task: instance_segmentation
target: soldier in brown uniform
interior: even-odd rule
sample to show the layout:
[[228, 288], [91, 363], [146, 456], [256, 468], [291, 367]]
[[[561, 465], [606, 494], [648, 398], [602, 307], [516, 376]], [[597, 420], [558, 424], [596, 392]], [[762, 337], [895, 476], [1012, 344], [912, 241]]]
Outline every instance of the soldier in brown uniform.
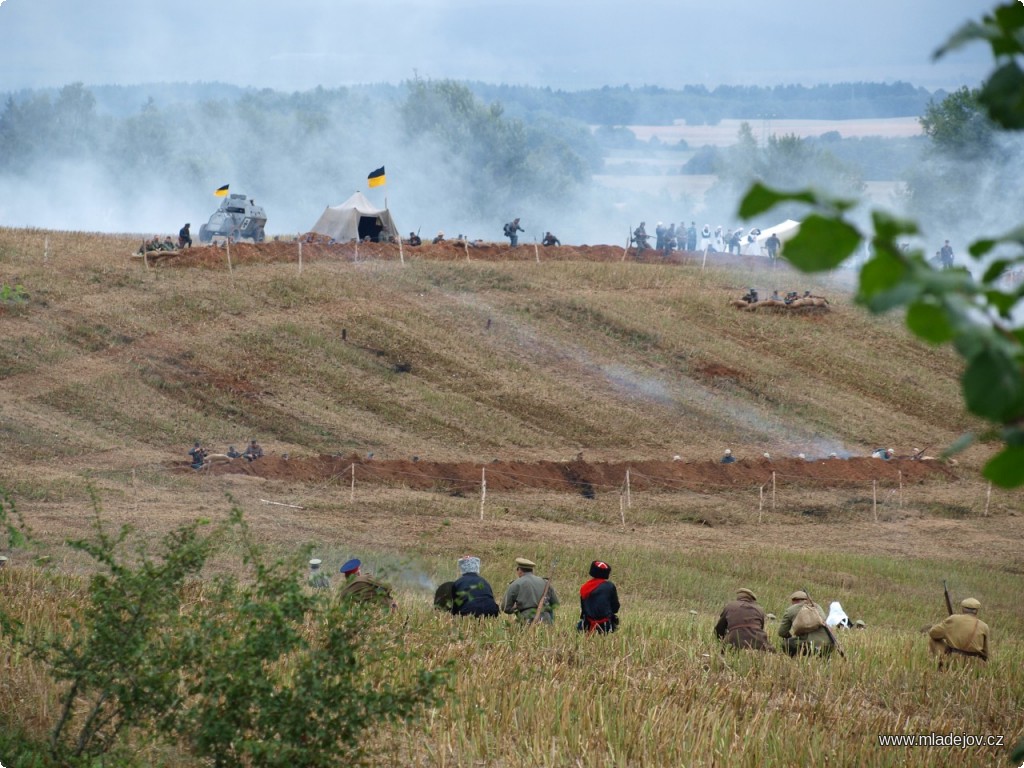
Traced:
[[368, 605], [377, 605], [388, 608], [392, 612], [396, 611], [398, 606], [392, 595], [391, 587], [361, 572], [361, 561], [357, 559], [351, 559], [341, 566], [340, 571], [345, 577], [346, 581], [339, 594], [342, 599]]
[[[783, 648], [790, 656], [803, 655], [819, 655], [828, 656], [832, 652], [834, 645], [831, 635], [825, 624], [826, 618], [823, 610], [811, 601], [807, 593], [803, 591], [796, 591], [790, 597], [790, 605], [785, 612], [778, 628], [778, 635], [783, 641]], [[808, 608], [818, 616], [815, 628], [808, 630], [801, 627], [805, 622], [798, 621], [797, 617], [802, 608]], [[798, 625], [794, 632], [794, 624]]]
[[757, 599], [752, 591], [746, 588], [739, 588], [734, 600], [726, 604], [715, 627], [715, 635], [725, 643], [739, 649], [771, 650], [764, 628], [766, 617], [765, 610], [757, 603]]
[[931, 627], [928, 633], [930, 639], [929, 646], [931, 653], [939, 657], [938, 667], [942, 670], [945, 660], [951, 656], [961, 656], [969, 658], [978, 658], [987, 662], [989, 653], [989, 626], [978, 618], [980, 603], [976, 598], [966, 598], [959, 603], [963, 613], [949, 615], [944, 621]]

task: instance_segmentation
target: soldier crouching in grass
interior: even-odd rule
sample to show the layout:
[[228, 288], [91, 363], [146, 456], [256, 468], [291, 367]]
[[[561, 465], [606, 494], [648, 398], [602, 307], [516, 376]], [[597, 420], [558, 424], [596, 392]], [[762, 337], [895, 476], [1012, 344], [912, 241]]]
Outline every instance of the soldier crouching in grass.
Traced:
[[553, 607], [559, 604], [559, 598], [550, 582], [534, 574], [535, 563], [525, 558], [516, 558], [516, 578], [508, 586], [501, 605], [503, 612], [509, 614], [515, 614], [520, 623], [532, 624], [539, 609], [540, 615], [537, 621], [547, 624], [553, 624]]
[[944, 621], [931, 627], [928, 632], [930, 652], [938, 657], [938, 668], [942, 669], [950, 656], [959, 656], [969, 658], [977, 658], [987, 662], [989, 655], [989, 626], [977, 617], [981, 606], [976, 598], [966, 598], [960, 602], [961, 613], [948, 616]]
[[814, 655], [829, 656], [834, 648], [832, 636], [825, 623], [826, 617], [822, 609], [811, 601], [808, 594], [802, 590], [793, 593], [790, 597], [790, 605], [785, 612], [778, 628], [778, 636], [783, 640], [783, 648], [790, 656], [805, 655]]
[[716, 637], [726, 645], [730, 645], [738, 649], [749, 649], [772, 652], [764, 627], [766, 619], [765, 611], [757, 602], [755, 594], [747, 588], [741, 588], [737, 590], [735, 599], [726, 604], [715, 627]]

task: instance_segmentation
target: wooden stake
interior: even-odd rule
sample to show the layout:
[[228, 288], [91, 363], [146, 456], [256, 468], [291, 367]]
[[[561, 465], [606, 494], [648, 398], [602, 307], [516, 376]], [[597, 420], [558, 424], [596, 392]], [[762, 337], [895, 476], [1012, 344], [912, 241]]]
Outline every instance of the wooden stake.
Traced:
[[702, 267], [702, 271], [704, 271], [706, 263], [707, 252], [707, 248], [706, 246], [703, 252]]
[[228, 262], [229, 272], [233, 271], [231, 259], [231, 241], [230, 236], [226, 242], [227, 264]]
[[627, 506], [631, 508], [631, 489], [630, 474], [630, 470], [631, 469], [627, 468], [625, 481], [626, 487], [626, 500]]
[[398, 240], [400, 256], [400, 263], [404, 266], [404, 255], [402, 238], [399, 235]]
[[624, 494], [620, 493], [620, 517], [623, 529], [625, 529], [626, 525], [625, 520], [625, 509]]
[[899, 470], [899, 507], [903, 508], [904, 504], [903, 495], [903, 489], [902, 470]]
[[44, 252], [43, 257], [44, 265], [48, 261], [49, 251], [49, 245], [48, 234], [44, 239]]
[[359, 241], [358, 236], [355, 241], [355, 249], [354, 262], [358, 263], [359, 259]]
[[992, 485], [991, 480], [988, 485], [985, 508], [983, 517], [987, 517], [989, 514], [989, 509], [991, 497], [992, 489]]
[[463, 240], [464, 249], [466, 256], [467, 262], [471, 261], [470, 260], [468, 245], [468, 240]]
[[876, 524], [878, 522], [877, 507], [877, 480], [873, 480], [873, 510], [874, 520]]
[[774, 513], [776, 509], [776, 472], [772, 470], [772, 480], [771, 503], [771, 508]]
[[764, 485], [759, 487], [759, 514], [758, 519], [759, 525], [762, 521], [763, 515], [764, 489]]
[[482, 522], [484, 519], [484, 511], [486, 495], [486, 467], [482, 467], [481, 494], [480, 519]]
[[536, 261], [539, 265], [540, 262], [539, 255], [539, 251], [538, 247], [536, 243], [534, 243], [534, 245]]
[[355, 479], [355, 466], [354, 462], [351, 466], [351, 482], [350, 499], [350, 503], [354, 503]]

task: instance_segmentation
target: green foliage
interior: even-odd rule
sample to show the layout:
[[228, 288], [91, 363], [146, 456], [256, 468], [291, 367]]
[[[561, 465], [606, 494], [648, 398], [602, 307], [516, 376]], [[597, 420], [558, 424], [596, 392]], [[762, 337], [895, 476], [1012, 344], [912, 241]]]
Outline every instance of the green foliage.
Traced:
[[[882, 211], [873, 211], [872, 256], [861, 269], [857, 300], [876, 313], [906, 306], [906, 322], [912, 333], [932, 343], [952, 342], [966, 363], [961, 383], [964, 400], [968, 410], [996, 425], [985, 437], [1002, 439], [1006, 447], [986, 464], [984, 475], [999, 486], [1012, 487], [1024, 484], [1024, 333], [1014, 324], [1013, 313], [1023, 295], [1019, 289], [1002, 289], [999, 280], [1006, 270], [1024, 264], [1024, 226], [1002, 235], [978, 239], [968, 249], [982, 275], [976, 279], [968, 269], [936, 270], [919, 251], [905, 249], [899, 242], [902, 237], [919, 234], [915, 222], [897, 219]], [[796, 201], [816, 211], [806, 218], [798, 235], [787, 245], [786, 256], [805, 272], [833, 268], [850, 255], [865, 236], [843, 216], [852, 204], [811, 190], [781, 193], [757, 184], [750, 189], [740, 205], [740, 214], [748, 218], [780, 204]], [[965, 27], [943, 51], [977, 38], [990, 40], [997, 58], [1024, 54], [1024, 38], [1013, 35], [1024, 23], [1015, 5], [1004, 5], [982, 24]], [[961, 153], [983, 141], [968, 129], [978, 121], [964, 115], [975, 98], [961, 91], [941, 115], [932, 114], [928, 124], [942, 143]], [[1019, 128], [1015, 121], [992, 109], [993, 99], [977, 97], [990, 119], [1005, 128]], [[1017, 107], [1024, 123], [1024, 80], [1020, 80]], [[999, 90], [1002, 107], [1012, 102], [1005, 90]], [[991, 78], [981, 93], [992, 92]]]
[[27, 302], [29, 298], [24, 286], [20, 284], [11, 285], [4, 283], [0, 288], [0, 303], [9, 304], [15, 304]]
[[980, 102], [980, 92], [963, 87], [945, 98], [939, 103], [930, 102], [920, 120], [923, 131], [931, 140], [936, 149], [960, 158], [969, 159], [987, 155], [993, 146], [995, 139], [994, 125], [987, 117]]
[[[279, 561], [268, 563], [259, 548], [249, 542], [241, 512], [236, 507], [219, 526], [198, 519], [165, 535], [153, 554], [144, 545], [130, 549], [130, 527], [111, 535], [104, 529], [96, 497], [93, 537], [69, 542], [71, 547], [89, 556], [100, 569], [90, 579], [83, 608], [71, 618], [71, 631], [34, 636], [0, 608], [0, 621], [6, 633], [65, 686], [49, 742], [49, 756], [62, 764], [82, 764], [161, 737], [188, 747], [196, 757], [211, 759], [218, 766], [324, 766], [361, 760], [364, 735], [383, 722], [412, 719], [437, 700], [449, 670], [430, 671], [405, 656], [378, 616], [337, 600], [326, 590], [308, 591], [292, 567]], [[224, 554], [230, 531], [241, 531], [244, 557], [240, 572], [214, 578], [211, 589], [198, 581], [213, 554]], [[10, 501], [0, 507], [0, 521], [7, 522]], [[406, 678], [393, 683], [400, 670]]]

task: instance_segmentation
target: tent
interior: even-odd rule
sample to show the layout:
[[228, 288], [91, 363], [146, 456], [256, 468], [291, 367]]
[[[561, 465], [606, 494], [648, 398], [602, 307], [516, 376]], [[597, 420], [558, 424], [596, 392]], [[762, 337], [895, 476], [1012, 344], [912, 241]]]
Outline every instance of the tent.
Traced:
[[393, 236], [396, 240], [400, 237], [389, 210], [376, 208], [361, 192], [357, 191], [344, 202], [337, 206], [328, 206], [310, 231], [329, 237], [338, 242], [346, 242], [357, 239], [361, 240], [367, 237], [376, 240]]
[[799, 232], [800, 226], [800, 222], [792, 220], [787, 220], [783, 222], [766, 229], [761, 230], [754, 243], [745, 244], [743, 252], [746, 254], [767, 256], [767, 250], [764, 244], [767, 239], [773, 234], [777, 236], [784, 246], [787, 241], [791, 239]]

